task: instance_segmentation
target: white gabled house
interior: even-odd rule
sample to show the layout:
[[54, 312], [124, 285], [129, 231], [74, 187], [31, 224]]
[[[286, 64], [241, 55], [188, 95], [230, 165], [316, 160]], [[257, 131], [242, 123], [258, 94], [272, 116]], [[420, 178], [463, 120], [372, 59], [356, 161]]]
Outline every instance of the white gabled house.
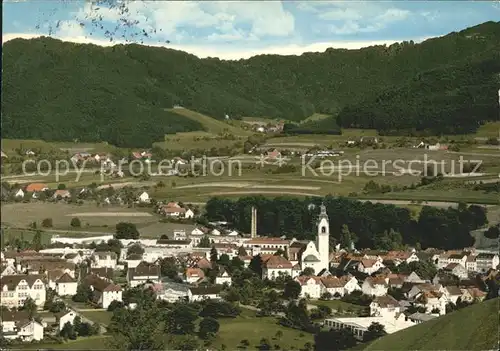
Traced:
[[382, 296], [386, 295], [388, 290], [388, 286], [386, 278], [380, 277], [367, 277], [364, 281], [361, 288], [363, 293], [369, 296]]
[[138, 201], [144, 203], [149, 203], [151, 200], [149, 194], [146, 192], [142, 192], [138, 197]]
[[300, 284], [301, 288], [300, 297], [303, 298], [319, 299], [321, 297], [323, 289], [323, 284], [320, 277], [314, 276], [300, 276], [293, 279]]
[[215, 284], [220, 285], [226, 284], [230, 286], [232, 283], [232, 278], [227, 271], [223, 268], [221, 268], [221, 269], [217, 276], [215, 280]]
[[24, 311], [8, 312], [1, 312], [0, 319], [2, 334], [5, 339], [14, 340], [19, 339], [25, 342], [38, 341], [43, 339], [44, 335], [44, 326], [33, 319], [30, 319], [28, 313]]
[[385, 265], [380, 261], [382, 260], [374, 259], [362, 259], [359, 264], [358, 267], [358, 271], [370, 275], [376, 272], [380, 269], [385, 267]]

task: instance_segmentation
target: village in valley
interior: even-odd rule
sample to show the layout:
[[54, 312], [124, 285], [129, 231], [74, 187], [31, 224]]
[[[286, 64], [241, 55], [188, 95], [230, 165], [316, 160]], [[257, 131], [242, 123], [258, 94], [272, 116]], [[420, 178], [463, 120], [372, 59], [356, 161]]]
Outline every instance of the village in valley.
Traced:
[[436, 2], [432, 6], [402, 2], [239, 2], [217, 3], [126, 0], [39, 4], [35, 1], [6, 1], [2, 65], [2, 118], [0, 200], [0, 350], [104, 350], [261, 351], [498, 350], [500, 298], [500, 37], [499, 6], [486, 2], [467, 3], [466, 16], [458, 16], [453, 2]]

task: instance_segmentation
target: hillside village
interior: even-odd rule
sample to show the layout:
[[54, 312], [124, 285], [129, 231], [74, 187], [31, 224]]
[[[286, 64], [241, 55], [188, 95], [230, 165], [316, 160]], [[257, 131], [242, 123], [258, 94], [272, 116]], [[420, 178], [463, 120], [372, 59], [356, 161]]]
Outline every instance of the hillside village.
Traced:
[[[252, 213], [251, 233], [247, 235], [233, 230], [224, 223], [213, 223], [216, 227], [211, 230], [200, 226], [189, 232], [179, 230], [159, 239], [117, 239], [113, 236], [105, 237], [67, 238], [55, 236], [51, 239], [52, 249], [13, 251], [7, 248], [1, 252], [1, 305], [7, 314], [2, 315], [3, 338], [16, 342], [40, 341], [69, 329], [77, 318], [79, 329], [85, 309], [94, 308], [98, 311], [111, 311], [120, 306], [135, 308], [128, 295], [141, 289], [151, 290], [159, 301], [197, 303], [212, 300], [233, 302], [279, 316], [286, 312], [285, 299], [269, 310], [262, 310], [264, 302], [249, 298], [243, 299], [245, 284], [241, 280], [241, 273], [249, 271], [265, 285], [276, 286], [278, 292], [292, 301], [305, 299], [308, 310], [317, 311], [317, 306], [337, 301], [349, 303], [359, 308], [348, 311], [330, 309], [315, 323], [320, 326], [351, 330], [356, 339], [362, 341], [365, 333], [374, 325], [381, 325], [386, 333], [393, 333], [444, 315], [454, 310], [498, 295], [499, 255], [495, 252], [484, 252], [467, 248], [451, 251], [428, 249], [421, 251], [414, 249], [386, 252], [336, 247], [331, 251], [329, 245], [329, 220], [325, 206], [321, 206], [317, 218], [317, 233], [315, 241], [265, 237], [258, 235], [256, 231], [257, 208]], [[169, 203], [158, 208], [168, 214], [181, 213], [178, 203]], [[93, 333], [105, 332], [105, 327], [90, 321], [88, 326]]]

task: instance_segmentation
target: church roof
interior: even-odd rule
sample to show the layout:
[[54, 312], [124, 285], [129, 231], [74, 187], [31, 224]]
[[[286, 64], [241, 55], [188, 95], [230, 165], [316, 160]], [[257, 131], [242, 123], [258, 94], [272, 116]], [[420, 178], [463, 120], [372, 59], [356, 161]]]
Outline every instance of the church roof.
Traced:
[[320, 262], [320, 260], [315, 256], [311, 254], [307, 255], [303, 260], [305, 262]]

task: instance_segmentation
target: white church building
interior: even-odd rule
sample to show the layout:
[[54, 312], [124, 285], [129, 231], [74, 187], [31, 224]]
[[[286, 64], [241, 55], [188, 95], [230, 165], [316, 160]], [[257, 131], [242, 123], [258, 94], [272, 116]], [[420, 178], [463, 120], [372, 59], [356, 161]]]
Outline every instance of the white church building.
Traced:
[[318, 220], [316, 242], [310, 241], [303, 252], [300, 259], [300, 263], [302, 271], [306, 268], [313, 268], [316, 275], [324, 269], [329, 269], [329, 238], [330, 234], [329, 227], [329, 219], [324, 205], [320, 205], [320, 214]]

